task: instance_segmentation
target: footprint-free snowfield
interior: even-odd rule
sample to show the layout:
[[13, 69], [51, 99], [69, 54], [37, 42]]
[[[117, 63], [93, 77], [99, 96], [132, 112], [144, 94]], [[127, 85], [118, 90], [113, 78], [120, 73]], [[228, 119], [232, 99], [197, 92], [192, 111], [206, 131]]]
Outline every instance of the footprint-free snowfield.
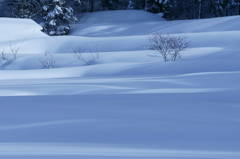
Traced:
[[[0, 52], [2, 52], [0, 60], [1, 67], [0, 76], [0, 158], [9, 159], [240, 159], [240, 49], [239, 45], [240, 37], [240, 16], [195, 20], [166, 21], [159, 15], [149, 13], [142, 11], [131, 10], [129, 11], [107, 11], [85, 14], [79, 24], [75, 24], [70, 35], [51, 37], [41, 32], [41, 27], [33, 21], [22, 19], [0, 18]], [[160, 56], [156, 56], [155, 51], [150, 49], [150, 38], [155, 32], [184, 37], [189, 43], [189, 47], [183, 51], [181, 60], [174, 62], [164, 62]], [[4, 59], [3, 52], [12, 52], [10, 60]], [[46, 61], [53, 67], [46, 70]]]

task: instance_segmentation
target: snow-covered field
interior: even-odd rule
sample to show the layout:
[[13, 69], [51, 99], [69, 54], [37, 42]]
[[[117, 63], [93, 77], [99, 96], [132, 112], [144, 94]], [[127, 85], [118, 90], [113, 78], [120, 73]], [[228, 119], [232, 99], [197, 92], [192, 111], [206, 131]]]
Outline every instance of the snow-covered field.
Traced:
[[[110, 11], [88, 14], [82, 17], [80, 23], [75, 25], [70, 36], [50, 37], [42, 33], [39, 26], [31, 20], [0, 18], [0, 51], [1, 55], [0, 90], [0, 158], [9, 159], [133, 159], [240, 159], [240, 153], [240, 48], [240, 16], [198, 20], [166, 21], [157, 15], [135, 10], [131, 11]], [[191, 46], [182, 53], [183, 58], [179, 61], [171, 63], [164, 63], [160, 57], [153, 56], [154, 52], [149, 49], [149, 39], [154, 32], [185, 36]], [[2, 53], [9, 53], [10, 59], [13, 53], [17, 51], [17, 59], [8, 61], [2, 59]], [[42, 61], [49, 61], [53, 63], [55, 68], [49, 69], [42, 69], [43, 65]]]

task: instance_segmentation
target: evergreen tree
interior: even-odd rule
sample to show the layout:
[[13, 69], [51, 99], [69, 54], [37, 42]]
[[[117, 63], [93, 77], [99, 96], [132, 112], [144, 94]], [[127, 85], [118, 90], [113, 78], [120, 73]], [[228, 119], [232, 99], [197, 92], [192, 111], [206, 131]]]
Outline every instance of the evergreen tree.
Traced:
[[30, 18], [34, 19], [38, 16], [40, 15], [41, 11], [41, 5], [42, 5], [40, 0], [8, 0], [10, 1], [5, 1], [4, 6], [8, 15], [13, 17], [22, 18]]
[[218, 16], [227, 16], [239, 14], [239, 0], [215, 0], [214, 3], [216, 14]]
[[76, 17], [74, 16], [74, 12], [72, 8], [67, 6], [65, 0], [46, 0], [42, 10], [43, 10], [43, 21], [42, 25], [43, 27], [43, 31], [49, 34], [50, 35], [64, 35], [69, 33], [70, 32], [71, 24], [72, 23], [76, 21]]
[[163, 8], [164, 6], [167, 2], [167, 0], [145, 0], [144, 4], [145, 8], [145, 10], [155, 13], [158, 13], [163, 11]]
[[129, 0], [128, 5], [128, 7], [126, 8], [130, 9], [134, 9], [134, 1], [133, 0]]

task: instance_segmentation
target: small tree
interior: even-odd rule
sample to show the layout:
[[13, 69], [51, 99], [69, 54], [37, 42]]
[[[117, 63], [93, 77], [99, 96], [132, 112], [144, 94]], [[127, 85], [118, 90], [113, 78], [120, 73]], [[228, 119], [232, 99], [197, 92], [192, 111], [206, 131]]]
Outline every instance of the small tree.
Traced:
[[183, 37], [177, 36], [163, 35], [159, 33], [155, 33], [151, 38], [150, 40], [151, 42], [151, 48], [159, 52], [163, 58], [165, 62], [171, 61], [175, 61], [181, 58], [181, 51], [185, 50], [188, 46], [188, 42]]
[[73, 9], [70, 7], [66, 6], [66, 1], [64, 0], [46, 0], [45, 4], [43, 7], [43, 21], [42, 25], [43, 27], [43, 31], [50, 35], [65, 35], [69, 33], [70, 32], [71, 24], [77, 20], [77, 18], [75, 17]]

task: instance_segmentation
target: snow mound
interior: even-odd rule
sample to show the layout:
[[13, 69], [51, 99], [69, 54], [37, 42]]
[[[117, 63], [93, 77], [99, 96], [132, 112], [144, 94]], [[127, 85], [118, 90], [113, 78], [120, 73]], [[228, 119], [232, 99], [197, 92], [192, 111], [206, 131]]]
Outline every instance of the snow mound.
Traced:
[[163, 22], [163, 21], [157, 25], [153, 26], [153, 29], [155, 29], [161, 32], [166, 33], [191, 33], [210, 32], [230, 31], [239, 31], [240, 29], [239, 27], [240, 23], [240, 16], [230, 16], [228, 17], [224, 17], [205, 19], [187, 20], [167, 21]]
[[6, 18], [0, 18], [0, 42], [9, 42], [13, 41], [37, 38], [41, 37], [45, 37], [48, 36], [41, 32], [41, 26], [36, 23], [32, 20], [28, 19], [24, 19]]
[[[169, 21], [163, 20], [157, 15], [140, 11], [130, 10], [132, 11], [111, 11], [86, 14], [79, 23], [75, 25], [71, 36], [49, 37], [40, 32], [40, 27], [31, 20], [9, 19], [0, 18], [0, 56], [3, 49], [8, 54], [9, 44], [14, 48], [19, 48], [19, 53], [16, 59], [6, 61], [5, 56], [0, 57], [0, 107], [0, 158], [13, 159], [75, 159], [79, 158], [96, 159], [167, 159], [208, 159], [240, 159], [240, 152], [240, 108], [240, 61], [240, 51], [239, 47], [240, 35], [240, 16], [195, 20]], [[182, 59], [178, 61], [165, 63], [159, 55], [153, 50], [149, 50], [149, 39], [152, 33], [157, 31], [186, 37], [189, 42], [189, 48], [181, 53]], [[53, 64], [54, 68], [44, 69], [42, 62]]]
[[162, 18], [160, 14], [154, 14], [143, 11], [135, 10], [129, 10], [125, 11], [105, 11], [94, 13], [89, 13], [80, 18], [80, 23], [75, 25], [71, 34], [75, 36], [83, 36], [100, 37], [105, 36], [109, 37], [116, 36], [142, 35], [151, 34], [155, 32], [167, 33], [171, 34], [176, 33], [192, 33], [211, 32], [234, 31], [239, 31], [240, 20], [240, 16], [235, 16], [216, 18], [196, 20], [185, 20], [167, 21]]

